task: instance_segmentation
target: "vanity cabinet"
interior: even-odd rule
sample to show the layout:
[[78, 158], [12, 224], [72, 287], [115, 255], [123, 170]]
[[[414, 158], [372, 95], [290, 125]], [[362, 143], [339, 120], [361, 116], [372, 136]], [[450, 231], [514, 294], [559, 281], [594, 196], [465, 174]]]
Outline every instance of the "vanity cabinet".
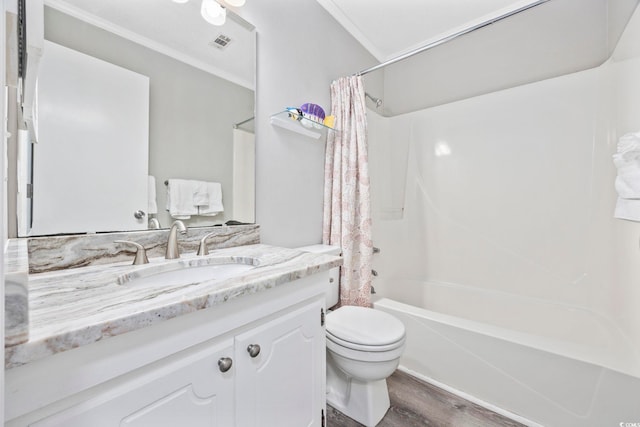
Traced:
[[[243, 297], [240, 305], [229, 304], [221, 313], [203, 311], [167, 321], [146, 333], [157, 337], [147, 340], [144, 330], [112, 338], [101, 343], [103, 347], [92, 350], [89, 346], [63, 353], [44, 361], [43, 366], [34, 365], [32, 372], [26, 371], [32, 382], [19, 383], [9, 370], [8, 405], [16, 405], [15, 410], [24, 414], [7, 421], [6, 426], [61, 427], [170, 427], [177, 426], [202, 427], [270, 427], [324, 426], [325, 410], [325, 373], [324, 286], [328, 272], [308, 277], [259, 294]], [[56, 382], [65, 382], [59, 390], [94, 375], [103, 375], [108, 380], [96, 380], [94, 385], [75, 394], [70, 388], [55, 395]], [[133, 369], [120, 369], [122, 375], [114, 375], [118, 364], [135, 362], [141, 354], [146, 356], [155, 352], [156, 360]], [[158, 357], [158, 351], [183, 345], [184, 349]], [[118, 355], [118, 349], [133, 346], [126, 354]], [[70, 362], [82, 364], [76, 372], [69, 366]], [[38, 377], [45, 390], [38, 389]], [[105, 348], [113, 353], [104, 357]], [[11, 389], [22, 390], [13, 396]], [[273, 299], [264, 299], [269, 293]], [[127, 342], [118, 343], [120, 337]], [[29, 369], [28, 365], [17, 369]]]
[[324, 329], [321, 325], [321, 316], [322, 304], [317, 303], [281, 317], [235, 337], [236, 359], [236, 383], [237, 425], [245, 427], [275, 426], [280, 427], [321, 426], [324, 407], [322, 392], [325, 375], [325, 344]]
[[235, 382], [233, 370], [222, 373], [216, 363], [222, 358], [228, 357], [233, 354], [233, 341], [228, 339], [168, 360], [159, 362], [156, 366], [145, 368], [100, 390], [88, 393], [85, 400], [60, 412], [29, 424], [34, 427], [111, 427], [115, 426], [130, 427], [170, 426], [209, 427], [226, 427], [234, 425], [233, 399]]

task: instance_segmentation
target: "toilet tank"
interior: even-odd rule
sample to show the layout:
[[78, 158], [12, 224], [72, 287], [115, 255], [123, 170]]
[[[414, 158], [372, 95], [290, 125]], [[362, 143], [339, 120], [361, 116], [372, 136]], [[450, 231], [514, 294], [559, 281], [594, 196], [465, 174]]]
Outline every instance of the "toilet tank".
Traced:
[[[336, 305], [339, 300], [339, 267], [330, 269], [329, 274], [329, 281], [326, 294], [326, 307], [330, 308]], [[337, 246], [318, 244], [296, 248], [299, 250], [306, 252], [340, 256], [341, 254], [341, 248]]]

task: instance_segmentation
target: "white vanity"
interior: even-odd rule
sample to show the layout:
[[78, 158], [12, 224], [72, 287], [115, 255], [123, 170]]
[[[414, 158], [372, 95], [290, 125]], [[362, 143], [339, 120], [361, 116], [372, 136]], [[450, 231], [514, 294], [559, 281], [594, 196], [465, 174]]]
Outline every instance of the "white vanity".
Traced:
[[[325, 295], [330, 268], [341, 264], [340, 258], [263, 245], [248, 245], [212, 251], [208, 258], [254, 264], [255, 268], [224, 279], [166, 287], [146, 284], [136, 287], [135, 282], [120, 284], [114, 278], [150, 266], [104, 265], [32, 275], [30, 279], [30, 337], [28, 342], [7, 349], [5, 426], [62, 426], [69, 427], [130, 426], [265, 426], [324, 426], [325, 408], [325, 336], [324, 327]], [[151, 267], [171, 263], [165, 260], [151, 259]], [[179, 262], [196, 260], [195, 255], [186, 255]]]
[[[73, 7], [29, 0], [26, 15], [27, 45], [41, 48], [29, 55], [28, 80], [35, 82], [37, 68], [30, 63], [46, 49], [40, 80], [49, 78], [49, 98], [42, 87], [39, 136], [43, 146], [30, 145], [33, 135], [22, 135], [20, 159], [52, 159], [50, 149], [79, 167], [95, 169], [95, 158], [102, 164], [113, 158], [112, 167], [92, 182], [85, 173], [75, 173], [67, 185], [56, 175], [43, 174], [34, 191], [40, 197], [31, 198], [22, 182], [18, 210], [6, 216], [20, 218], [19, 236], [30, 236], [8, 252], [11, 266], [28, 264], [31, 276], [5, 268], [8, 326], [5, 353], [5, 426], [279, 426], [323, 426], [325, 406], [325, 341], [322, 321], [329, 270], [342, 262], [338, 258], [261, 245], [257, 225], [214, 227], [219, 233], [208, 241], [214, 248], [208, 258], [195, 256], [198, 241], [212, 230], [197, 230], [232, 219], [253, 222], [253, 211], [246, 220], [237, 207], [242, 199], [253, 210], [254, 172], [252, 148], [241, 162], [237, 147], [248, 142], [234, 137], [239, 125], [254, 119], [255, 28], [230, 10], [224, 33], [234, 38], [234, 56], [210, 54], [210, 26], [202, 21], [199, 3], [169, 4], [153, 8], [169, 21], [149, 20], [141, 2], [113, 5], [77, 1]], [[217, 217], [190, 218], [188, 238], [180, 237], [180, 248], [185, 253], [179, 261], [162, 259], [168, 230], [119, 232], [147, 227], [149, 173], [157, 178], [157, 206], [165, 206], [164, 179], [181, 178], [220, 182], [224, 189], [226, 210]], [[225, 273], [217, 278], [187, 276], [176, 282], [149, 273], [148, 268], [172, 268], [181, 261], [186, 272], [213, 257], [254, 267]], [[150, 265], [130, 266], [133, 256], [114, 240], [135, 241], [149, 252]], [[91, 211], [85, 215], [44, 206], [43, 197], [65, 202], [67, 195]], [[138, 89], [124, 89], [134, 100], [125, 102], [120, 94], [110, 103], [116, 73]], [[63, 66], [73, 67], [70, 86], [84, 99], [69, 109], [69, 92], [59, 83], [71, 77]], [[53, 143], [66, 143], [78, 131], [84, 155]], [[35, 171], [29, 161], [16, 165], [26, 178], [43, 172], [41, 161]], [[85, 93], [82, 88], [96, 88], [96, 84], [79, 80], [101, 76], [106, 91]], [[78, 191], [85, 186], [107, 206], [100, 207]], [[165, 228], [174, 218], [156, 206], [157, 218]], [[113, 131], [125, 146], [113, 152], [113, 138], [98, 142]], [[128, 222], [116, 220], [107, 208], [122, 208]], [[181, 49], [178, 38], [189, 32], [188, 49]], [[206, 57], [193, 56], [202, 41]], [[29, 231], [30, 213], [34, 212], [36, 227]], [[68, 122], [44, 115], [67, 115]], [[135, 195], [135, 208], [123, 201]], [[115, 189], [116, 178], [122, 178], [123, 188]], [[136, 176], [126, 177], [118, 171], [125, 169]], [[100, 120], [106, 114], [123, 120]], [[122, 111], [122, 101], [135, 111]], [[214, 115], [193, 112], [218, 111]], [[237, 183], [246, 182], [240, 192]]]

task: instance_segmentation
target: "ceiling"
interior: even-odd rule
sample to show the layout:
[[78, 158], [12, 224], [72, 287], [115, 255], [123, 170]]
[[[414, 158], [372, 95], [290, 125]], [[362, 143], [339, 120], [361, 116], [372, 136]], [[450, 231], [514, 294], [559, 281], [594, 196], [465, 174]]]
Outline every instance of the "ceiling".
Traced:
[[394, 2], [379, 0], [316, 0], [377, 59], [382, 62], [464, 28], [533, 2], [529, 0], [402, 0]]
[[[629, 20], [640, 0], [550, 0], [544, 3], [381, 69], [366, 76], [365, 83], [370, 94], [383, 100], [382, 107], [367, 104], [381, 115], [392, 116], [435, 106], [596, 67], [610, 58]], [[316, 0], [381, 63], [388, 60], [464, 29], [533, 3], [533, 0], [399, 0], [395, 2], [371, 0]]]
[[[460, 38], [394, 66], [385, 68], [382, 87], [369, 89], [376, 96], [384, 99], [384, 115], [397, 114], [577, 71], [598, 65], [610, 56], [622, 31], [639, 0], [551, 0], [542, 5]], [[194, 0], [181, 4], [166, 0], [45, 0], [46, 5], [241, 85], [253, 89], [255, 80], [255, 33], [250, 25], [231, 12], [224, 27], [214, 27], [200, 17], [200, 1]], [[376, 58], [382, 62], [473, 25], [528, 4], [534, 0], [400, 0], [393, 2], [378, 0], [317, 0], [336, 20]], [[233, 39], [226, 50], [220, 50], [208, 44], [221, 32]]]
[[[229, 10], [226, 22], [223, 26], [214, 26], [204, 21], [200, 13], [201, 2], [194, 0], [181, 4], [166, 0], [45, 0], [45, 5], [82, 20], [179, 60], [253, 90], [255, 83], [255, 33], [252, 26]], [[210, 43], [220, 34], [224, 34], [232, 39], [226, 48], [221, 50]]]

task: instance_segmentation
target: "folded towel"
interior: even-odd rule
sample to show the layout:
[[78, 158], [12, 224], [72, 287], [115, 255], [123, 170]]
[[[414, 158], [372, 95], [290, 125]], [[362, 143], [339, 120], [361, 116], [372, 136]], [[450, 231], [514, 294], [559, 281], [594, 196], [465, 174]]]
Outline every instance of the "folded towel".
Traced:
[[208, 192], [208, 183], [203, 181], [197, 181], [195, 188], [193, 197], [194, 205], [200, 207], [204, 206], [208, 206], [210, 201], [210, 196]]
[[615, 187], [619, 197], [617, 201], [615, 210], [614, 217], [629, 220], [640, 221], [640, 133], [630, 133], [621, 137], [617, 145], [617, 153], [613, 155], [613, 160], [617, 170], [617, 176], [615, 182]]
[[154, 176], [149, 175], [148, 178], [148, 214], [157, 214], [158, 212], [156, 194], [156, 181]]
[[627, 199], [640, 199], [640, 149], [637, 151], [629, 151], [622, 153], [613, 154], [614, 163], [617, 168], [618, 172], [615, 182], [615, 187], [619, 197]]
[[194, 203], [194, 194], [198, 186], [198, 181], [175, 179], [169, 179], [167, 187], [167, 205], [166, 207], [172, 217], [178, 219], [189, 219], [193, 215], [198, 215], [198, 207]]
[[224, 211], [224, 208], [222, 202], [222, 188], [220, 183], [214, 182], [205, 182], [206, 192], [208, 196], [208, 204], [205, 206], [199, 206], [199, 215], [206, 216], [214, 216]]
[[640, 200], [634, 199], [630, 199], [618, 198], [616, 205], [614, 216], [616, 218], [629, 220], [636, 221], [640, 221]]
[[636, 133], [631, 133], [623, 135], [619, 140], [617, 146], [617, 153], [624, 153], [630, 151], [636, 151], [640, 150], [640, 132]]

